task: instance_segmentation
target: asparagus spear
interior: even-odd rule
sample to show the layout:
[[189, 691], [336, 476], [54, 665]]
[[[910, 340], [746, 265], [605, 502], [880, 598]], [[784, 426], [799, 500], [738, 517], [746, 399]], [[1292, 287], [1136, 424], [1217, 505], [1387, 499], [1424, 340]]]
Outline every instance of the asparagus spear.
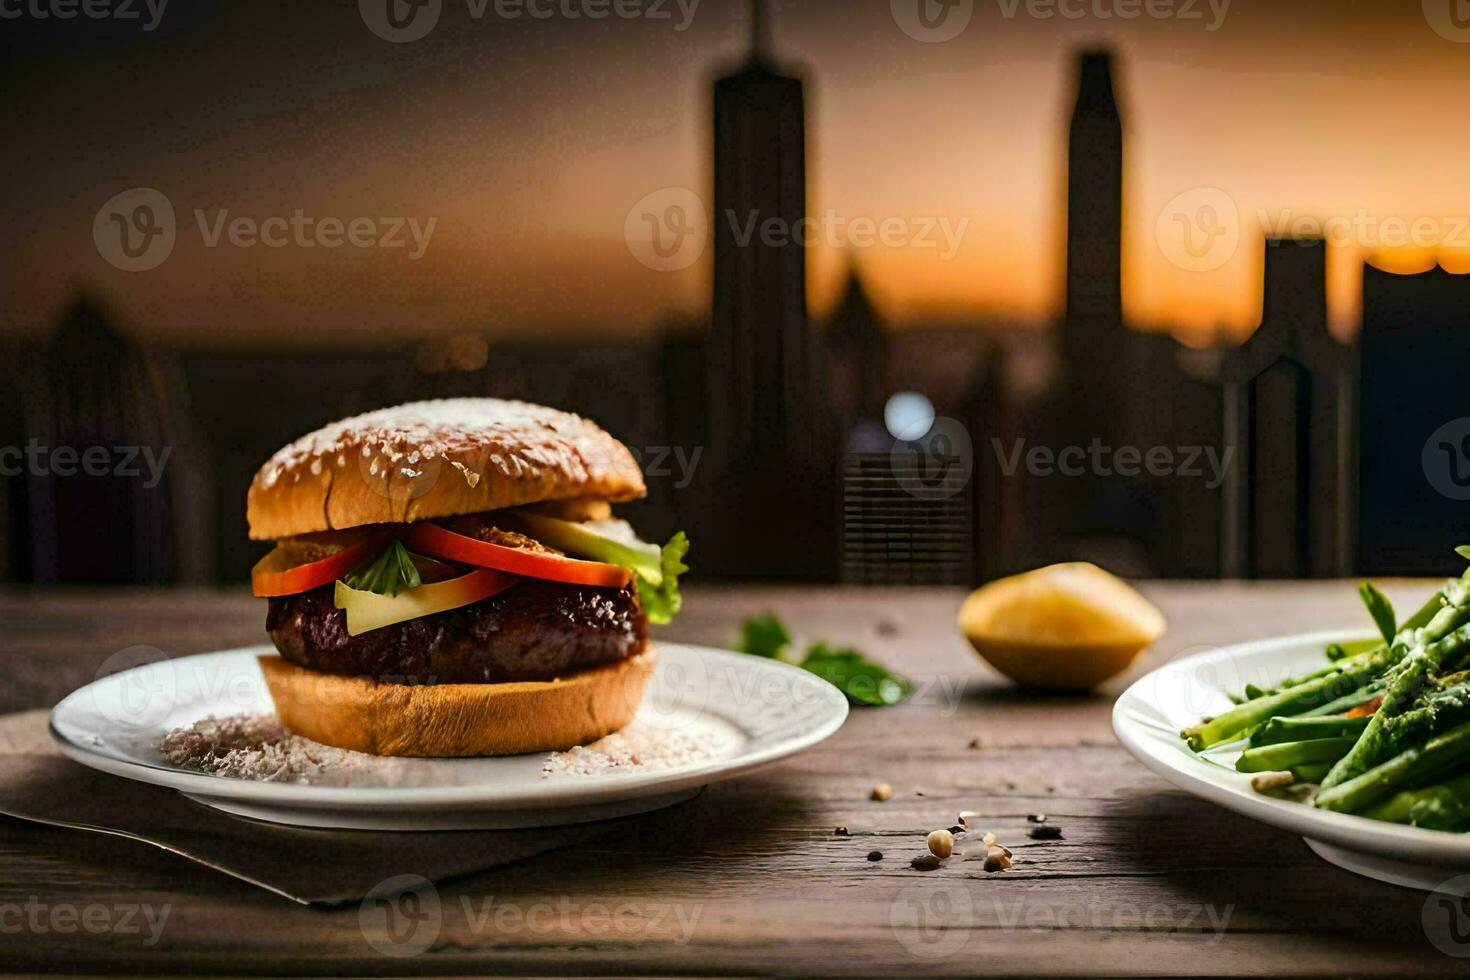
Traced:
[[1215, 718], [1182, 732], [1183, 736], [1196, 751], [1242, 736], [1272, 717], [1296, 715], [1341, 697], [1344, 691], [1355, 691], [1397, 663], [1407, 653], [1401, 647], [1382, 647], [1338, 663], [1335, 672], [1281, 692], [1240, 705]]
[[1470, 723], [1466, 723], [1433, 738], [1423, 745], [1410, 748], [1382, 764], [1348, 780], [1329, 786], [1324, 783], [1316, 801], [1316, 806], [1340, 812], [1356, 813], [1399, 791], [1424, 786], [1463, 763], [1470, 748]]
[[[1379, 639], [1373, 639], [1329, 644], [1325, 651], [1329, 660], [1335, 662], [1359, 654], [1370, 651], [1384, 644]], [[1441, 603], [1436, 593], [1435, 602], [1435, 612]], [[1404, 628], [1408, 628], [1408, 622]]]
[[1291, 742], [1352, 736], [1356, 738], [1369, 724], [1369, 716], [1351, 717], [1343, 715], [1307, 718], [1301, 717], [1275, 717], [1270, 719], [1252, 733], [1249, 743], [1253, 748]]
[[1331, 768], [1331, 762], [1322, 762], [1320, 763], [1310, 763], [1294, 767], [1290, 770], [1298, 783], [1320, 783], [1321, 780]]
[[1243, 690], [1247, 701], [1269, 696], [1290, 688], [1299, 686], [1322, 677], [1335, 673], [1337, 669], [1336, 663], [1330, 663], [1311, 673], [1287, 679], [1275, 687], [1271, 688], [1261, 688], [1253, 684], [1247, 684]]
[[1393, 669], [1382, 703], [1354, 749], [1334, 767], [1322, 784], [1326, 790], [1360, 776], [1377, 764], [1405, 747], [1404, 741], [1389, 726], [1389, 720], [1405, 711], [1421, 694], [1432, 676], [1470, 650], [1470, 626], [1462, 626], [1468, 611], [1461, 607], [1466, 598], [1466, 584], [1459, 580], [1446, 588], [1446, 595], [1452, 604], [1436, 615], [1429, 625], [1400, 637], [1412, 635], [1418, 643]]
[[1238, 772], [1274, 772], [1290, 770], [1306, 764], [1335, 762], [1350, 750], [1356, 741], [1355, 737], [1335, 737], [1274, 744], [1248, 749], [1242, 753], [1235, 766]]
[[1362, 815], [1378, 820], [1442, 829], [1453, 829], [1470, 817], [1470, 772], [1463, 772], [1457, 776], [1435, 785], [1416, 790], [1403, 791], [1365, 810]]
[[1386, 681], [1380, 676], [1357, 690], [1351, 693], [1305, 713], [1297, 717], [1307, 718], [1337, 715], [1356, 709], [1380, 696], [1386, 688]]

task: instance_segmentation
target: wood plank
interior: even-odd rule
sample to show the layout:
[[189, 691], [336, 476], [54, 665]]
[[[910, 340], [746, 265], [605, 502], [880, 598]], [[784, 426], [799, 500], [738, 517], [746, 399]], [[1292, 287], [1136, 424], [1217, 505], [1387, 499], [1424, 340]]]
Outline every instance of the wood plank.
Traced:
[[[855, 711], [844, 731], [822, 746], [764, 772], [712, 788], [690, 805], [650, 817], [630, 839], [590, 839], [574, 849], [438, 886], [438, 935], [419, 955], [400, 959], [379, 952], [385, 938], [356, 906], [327, 911], [306, 909], [139, 844], [0, 820], [0, 910], [32, 903], [169, 908], [159, 942], [146, 946], [146, 934], [22, 932], [5, 936], [8, 968], [204, 972], [517, 973], [811, 973], [835, 975], [1094, 974], [1342, 975], [1463, 974], [1463, 963], [1432, 947], [1421, 924], [1425, 895], [1353, 877], [1316, 859], [1298, 839], [1178, 793], [1140, 767], [1113, 740], [1108, 719], [1112, 699], [1133, 675], [1196, 648], [1273, 633], [1365, 623], [1350, 584], [1160, 584], [1147, 589], [1170, 617], [1172, 633], [1131, 671], [1094, 696], [1041, 698], [1018, 693], [974, 659], [951, 625], [962, 594], [948, 590], [694, 589], [674, 638], [726, 645], [745, 615], [774, 608], [803, 636], [855, 643], [928, 685], [914, 701], [893, 709]], [[91, 674], [115, 651], [140, 642], [177, 654], [258, 641], [261, 604], [235, 593], [67, 593], [0, 596], [8, 667], [17, 681], [3, 694], [8, 709], [46, 705]], [[952, 823], [959, 809], [975, 810], [1016, 852], [1015, 868], [997, 875], [961, 860], [928, 874], [909, 867], [928, 830]], [[1026, 815], [1037, 811], [1064, 830], [1063, 841], [1028, 841]], [[1394, 583], [1387, 591], [1404, 608], [1425, 590], [1423, 583]], [[875, 804], [867, 794], [878, 780], [893, 784], [894, 799]]]

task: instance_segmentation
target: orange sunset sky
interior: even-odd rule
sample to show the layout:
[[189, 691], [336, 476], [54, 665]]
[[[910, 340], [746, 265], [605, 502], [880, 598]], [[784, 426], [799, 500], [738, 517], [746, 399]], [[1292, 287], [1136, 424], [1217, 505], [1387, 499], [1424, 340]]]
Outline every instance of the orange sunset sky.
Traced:
[[[17, 43], [6, 66], [3, 287], [5, 329], [24, 334], [44, 328], [83, 287], [102, 297], [136, 336], [194, 348], [365, 346], [463, 328], [506, 337], [630, 338], [648, 334], [671, 316], [699, 316], [708, 304], [710, 253], [686, 271], [657, 272], [638, 264], [622, 239], [629, 208], [654, 190], [683, 186], [709, 200], [710, 80], [739, 57], [745, 38], [745, 0], [703, 0], [683, 31], [667, 20], [476, 20], [450, 0], [439, 28], [420, 42], [390, 45], [367, 32], [354, 4], [204, 4], [147, 35], [100, 39], [45, 24]], [[1044, 324], [1060, 310], [1064, 134], [1078, 46], [1112, 45], [1128, 131], [1124, 291], [1132, 323], [1202, 343], [1219, 330], [1238, 340], [1257, 324], [1260, 304], [1258, 220], [1349, 218], [1365, 240], [1333, 248], [1329, 261], [1333, 331], [1346, 338], [1355, 330], [1360, 261], [1401, 222], [1456, 247], [1400, 250], [1382, 261], [1407, 270], [1434, 263], [1470, 272], [1470, 42], [1435, 32], [1419, 2], [1234, 0], [1221, 20], [1201, 1], [1202, 19], [1101, 17], [1111, 3], [1076, 3], [1085, 16], [1034, 18], [1025, 3], [977, 2], [969, 28], [948, 43], [921, 44], [898, 29], [886, 0], [775, 3], [776, 52], [807, 78], [810, 214], [968, 222], [955, 255], [913, 246], [810, 249], [810, 298], [818, 316], [831, 307], [854, 260], [894, 328], [935, 319]], [[209, 216], [407, 217], [437, 222], [421, 259], [399, 249], [205, 246], [194, 210]], [[158, 269], [130, 274], [106, 264], [92, 241], [93, 216], [114, 193], [141, 185], [162, 191], [179, 215], [178, 245]], [[1220, 268], [1194, 272], [1172, 263], [1155, 230], [1171, 199], [1200, 187], [1223, 190], [1241, 215], [1242, 247]]]

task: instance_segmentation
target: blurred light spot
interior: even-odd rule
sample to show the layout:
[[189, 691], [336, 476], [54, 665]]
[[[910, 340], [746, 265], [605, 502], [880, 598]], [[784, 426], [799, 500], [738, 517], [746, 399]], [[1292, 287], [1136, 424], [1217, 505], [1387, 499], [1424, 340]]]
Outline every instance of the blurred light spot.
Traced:
[[930, 430], [936, 418], [933, 404], [924, 396], [915, 392], [899, 392], [890, 398], [884, 407], [884, 421], [890, 435], [900, 441], [915, 441], [923, 438]]

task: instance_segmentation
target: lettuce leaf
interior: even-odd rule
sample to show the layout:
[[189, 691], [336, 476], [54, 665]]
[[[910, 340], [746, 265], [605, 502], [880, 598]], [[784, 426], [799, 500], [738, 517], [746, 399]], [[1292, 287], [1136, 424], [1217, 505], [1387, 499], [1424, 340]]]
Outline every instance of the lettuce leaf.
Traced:
[[688, 552], [690, 544], [684, 532], [677, 532], [661, 550], [660, 557], [661, 582], [654, 583], [638, 567], [634, 569], [641, 604], [650, 621], [657, 624], [668, 624], [680, 610], [682, 602], [678, 587], [679, 576], [690, 569], [682, 562]]
[[399, 592], [419, 587], [422, 583], [420, 575], [409, 553], [400, 541], [395, 539], [375, 559], [358, 567], [341, 580], [351, 589], [387, 596], [396, 596]]

